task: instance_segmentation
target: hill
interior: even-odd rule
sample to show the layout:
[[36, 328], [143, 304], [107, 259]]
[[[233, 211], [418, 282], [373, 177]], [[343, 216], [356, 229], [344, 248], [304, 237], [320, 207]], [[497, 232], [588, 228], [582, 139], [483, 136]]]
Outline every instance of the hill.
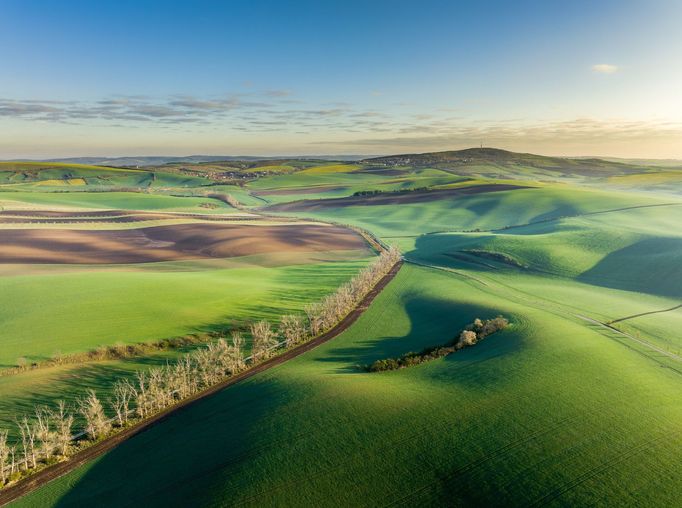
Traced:
[[551, 176], [608, 176], [632, 174], [650, 170], [650, 165], [632, 164], [595, 158], [579, 158], [553, 157], [524, 153], [519, 153], [493, 148], [470, 148], [464, 150], [395, 155], [365, 159], [360, 162], [370, 165], [379, 166], [390, 166], [432, 167], [442, 169], [451, 169], [463, 174], [495, 171], [528, 176], [532, 174]]

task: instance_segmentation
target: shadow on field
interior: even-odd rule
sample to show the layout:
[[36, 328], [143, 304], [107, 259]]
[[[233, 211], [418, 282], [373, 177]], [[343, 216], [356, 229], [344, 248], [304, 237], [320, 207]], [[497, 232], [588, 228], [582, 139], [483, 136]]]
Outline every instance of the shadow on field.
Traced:
[[[166, 354], [155, 354], [145, 357], [139, 357], [107, 362], [96, 362], [89, 364], [48, 368], [0, 378], [0, 428], [7, 428], [13, 438], [18, 438], [18, 431], [15, 420], [19, 416], [31, 416], [38, 406], [55, 407], [58, 400], [63, 400], [72, 408], [76, 408], [78, 399], [83, 397], [92, 387], [104, 401], [109, 395], [114, 381], [124, 379], [133, 379], [137, 371], [165, 365], [168, 360], [174, 358]], [[83, 423], [77, 414], [75, 427], [81, 427]], [[172, 355], [178, 355], [186, 350], [173, 350]]]
[[[477, 235], [472, 237], [462, 234], [432, 234], [418, 237], [415, 243], [415, 248], [406, 255], [409, 259], [428, 264], [435, 264], [439, 266], [457, 269], [460, 268], [472, 268], [471, 262], [467, 262], [465, 256], [459, 257], [461, 250], [482, 248], [489, 240], [494, 239], [494, 235]], [[486, 266], [487, 263], [475, 264], [476, 270], [481, 270], [486, 271], [494, 268]]]
[[682, 263], [682, 238], [648, 238], [611, 253], [606, 256], [592, 268], [578, 276], [577, 280], [591, 284], [618, 289], [641, 292], [670, 297], [682, 297], [682, 271], [680, 267]]
[[252, 432], [252, 427], [260, 424], [267, 415], [277, 411], [278, 406], [292, 396], [271, 380], [247, 381], [234, 388], [229, 388], [178, 411], [156, 425], [123, 443], [92, 463], [87, 471], [72, 485], [58, 484], [63, 489], [69, 489], [54, 504], [59, 507], [88, 506], [205, 506], [220, 500], [237, 499], [247, 491], [247, 486], [238, 484], [227, 472], [243, 461], [250, 460], [269, 447], [280, 447], [296, 437], [287, 431], [267, 433], [264, 438]]
[[[331, 349], [316, 361], [338, 364], [338, 372], [356, 373], [365, 371], [363, 367], [379, 359], [399, 356], [408, 352], [417, 352], [429, 347], [446, 343], [453, 340], [467, 324], [471, 323], [477, 317], [485, 318], [494, 317], [499, 312], [486, 307], [416, 294], [408, 294], [403, 298], [405, 311], [410, 324], [408, 333], [401, 335], [390, 335], [392, 322], [397, 316], [386, 313], [382, 314], [372, 327], [376, 334], [376, 338], [361, 338], [354, 341], [352, 347], [342, 347]], [[381, 326], [389, 332], [385, 335], [381, 333]], [[369, 314], [362, 319], [371, 319]]]

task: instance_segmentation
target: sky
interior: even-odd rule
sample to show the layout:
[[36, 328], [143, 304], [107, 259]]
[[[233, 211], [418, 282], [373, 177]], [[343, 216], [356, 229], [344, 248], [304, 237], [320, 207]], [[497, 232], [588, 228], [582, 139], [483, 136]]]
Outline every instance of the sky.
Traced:
[[394, 0], [294, 1], [56, 1], [0, 0], [0, 158], [44, 158], [81, 156], [182, 155], [199, 154], [242, 155], [394, 154], [488, 146], [542, 154], [682, 159], [682, 2], [678, 0], [470, 1]]

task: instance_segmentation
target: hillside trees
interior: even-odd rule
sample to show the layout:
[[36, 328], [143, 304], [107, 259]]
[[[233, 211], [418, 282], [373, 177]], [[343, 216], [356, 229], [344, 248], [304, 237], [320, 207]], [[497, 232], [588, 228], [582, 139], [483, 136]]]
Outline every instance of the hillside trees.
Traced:
[[389, 358], [377, 360], [367, 367], [367, 371], [376, 372], [401, 369], [433, 360], [446, 356], [462, 349], [476, 344], [487, 336], [500, 330], [504, 329], [509, 325], [509, 321], [501, 315], [495, 318], [483, 321], [477, 317], [472, 324], [466, 326], [454, 340], [446, 344], [424, 349], [419, 353], [409, 352], [397, 358]]

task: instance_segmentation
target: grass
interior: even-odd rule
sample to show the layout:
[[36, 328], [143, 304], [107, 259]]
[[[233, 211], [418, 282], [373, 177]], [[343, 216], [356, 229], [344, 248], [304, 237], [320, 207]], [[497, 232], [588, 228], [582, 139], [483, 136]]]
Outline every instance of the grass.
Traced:
[[59, 189], [63, 186], [77, 184], [88, 188], [129, 187], [151, 188], [160, 187], [204, 186], [210, 184], [209, 180], [200, 177], [175, 174], [159, 171], [115, 168], [66, 163], [24, 162], [0, 162], [0, 186], [17, 189], [28, 190], [38, 190]]
[[[347, 168], [353, 165], [312, 163], [250, 181], [237, 198], [249, 205], [346, 196], [358, 191], [456, 187], [500, 179], [556, 178], [564, 182], [601, 182], [602, 188], [587, 188], [568, 183], [532, 182], [533, 188], [383, 206], [362, 205], [319, 209], [298, 215], [359, 225], [400, 246], [408, 259], [440, 268], [424, 268], [408, 264], [354, 326], [329, 343], [181, 411], [96, 460], [20, 499], [16, 506], [118, 506], [132, 502], [154, 506], [265, 506], [471, 505], [480, 506], [673, 506], [682, 487], [682, 468], [678, 451], [682, 445], [682, 367], [674, 355], [680, 355], [682, 310], [632, 317], [614, 325], [645, 344], [581, 319], [583, 315], [603, 322], [674, 307], [682, 300], [679, 185], [673, 179], [618, 163], [555, 159], [482, 151], [483, 159], [457, 166], [440, 159], [427, 167]], [[252, 319], [296, 308], [352, 274], [365, 260], [344, 258], [336, 263], [237, 261], [232, 264], [167, 263], [145, 269], [116, 270], [108, 266], [84, 276], [77, 268], [57, 272], [34, 266], [31, 273], [1, 278], [0, 313], [12, 357], [34, 342], [16, 339], [29, 330], [42, 340], [35, 354], [48, 355], [64, 343], [76, 348], [114, 339], [116, 329], [129, 334], [177, 334], [223, 327], [229, 318]], [[37, 371], [0, 384], [0, 420], [35, 401], [48, 401], [94, 386], [105, 393], [115, 376], [164, 360], [160, 357]], [[511, 327], [451, 356], [399, 371], [369, 374], [359, 367], [447, 341], [475, 318], [500, 315], [510, 318]], [[661, 194], [606, 190], [612, 185], [645, 184]], [[183, 197], [162, 206], [198, 206]], [[43, 206], [67, 206], [45, 193]], [[284, 191], [255, 197], [247, 192]], [[74, 193], [63, 199], [78, 203], [81, 198]]]
[[[229, 213], [235, 209], [218, 200], [204, 197], [181, 197], [131, 192], [70, 192], [48, 193], [20, 192], [0, 192], [0, 208], [56, 208], [54, 207], [105, 209], [140, 210], [176, 212], [211, 213]], [[216, 208], [207, 208], [201, 205], [209, 205]]]
[[[364, 316], [341, 337], [295, 360], [238, 385], [177, 414], [112, 451], [20, 500], [15, 506], [119, 506], [131, 500], [151, 506], [269, 505], [362, 506], [381, 504], [436, 505], [452, 503], [474, 505], [577, 505], [660, 506], [673, 505], [682, 482], [682, 468], [676, 452], [682, 442], [678, 422], [682, 416], [680, 373], [666, 369], [583, 324], [557, 314], [498, 297], [451, 274], [407, 266]], [[452, 356], [409, 369], [379, 374], [360, 373], [356, 365], [446, 340], [475, 315], [511, 315], [512, 327]]]
[[314, 166], [303, 170], [299, 173], [304, 174], [317, 174], [340, 173], [350, 173], [362, 168], [362, 165], [352, 164], [328, 164], [326, 165]]
[[512, 225], [546, 221], [562, 217], [633, 206], [666, 203], [663, 199], [651, 197], [559, 186], [549, 186], [536, 188], [484, 193], [430, 201], [425, 203], [403, 203], [399, 205], [352, 206], [320, 209], [314, 212], [291, 212], [303, 217], [316, 217], [355, 224], [371, 230], [383, 237], [416, 236], [430, 232], [480, 229], [484, 230], [501, 228]]
[[0, 320], [4, 323], [0, 332], [0, 367], [13, 366], [21, 356], [31, 361], [48, 358], [58, 351], [64, 354], [89, 350], [103, 344], [132, 343], [224, 328], [234, 322], [247, 319], [274, 318], [293, 310], [301, 310], [305, 303], [316, 300], [350, 278], [366, 262], [366, 258], [353, 260], [354, 253], [341, 254], [335, 261], [322, 262], [324, 253], [308, 259], [291, 260], [284, 266], [268, 266], [267, 258], [244, 258], [241, 265], [233, 259], [224, 266], [219, 263], [153, 263], [104, 269], [97, 267], [51, 267], [49, 271], [0, 277]]
[[[77, 365], [68, 365], [28, 371], [18, 375], [0, 376], [0, 428], [8, 430], [11, 441], [16, 441], [19, 437], [16, 422], [17, 416], [25, 415], [30, 416], [37, 406], [56, 407], [58, 400], [63, 400], [72, 408], [77, 407], [77, 401], [90, 389], [94, 389], [103, 401], [110, 396], [114, 382], [123, 379], [133, 379], [136, 372], [162, 366], [171, 361], [190, 349], [165, 351], [138, 358], [131, 358], [123, 360], [113, 360]], [[83, 427], [83, 421], [79, 417], [74, 427]]]
[[137, 170], [80, 164], [59, 162], [44, 162], [20, 161], [16, 162], [10, 161], [0, 161], [0, 171], [14, 172], [27, 171], [37, 171], [68, 170], [76, 172], [98, 172], [123, 173], [133, 173], [140, 172]]

